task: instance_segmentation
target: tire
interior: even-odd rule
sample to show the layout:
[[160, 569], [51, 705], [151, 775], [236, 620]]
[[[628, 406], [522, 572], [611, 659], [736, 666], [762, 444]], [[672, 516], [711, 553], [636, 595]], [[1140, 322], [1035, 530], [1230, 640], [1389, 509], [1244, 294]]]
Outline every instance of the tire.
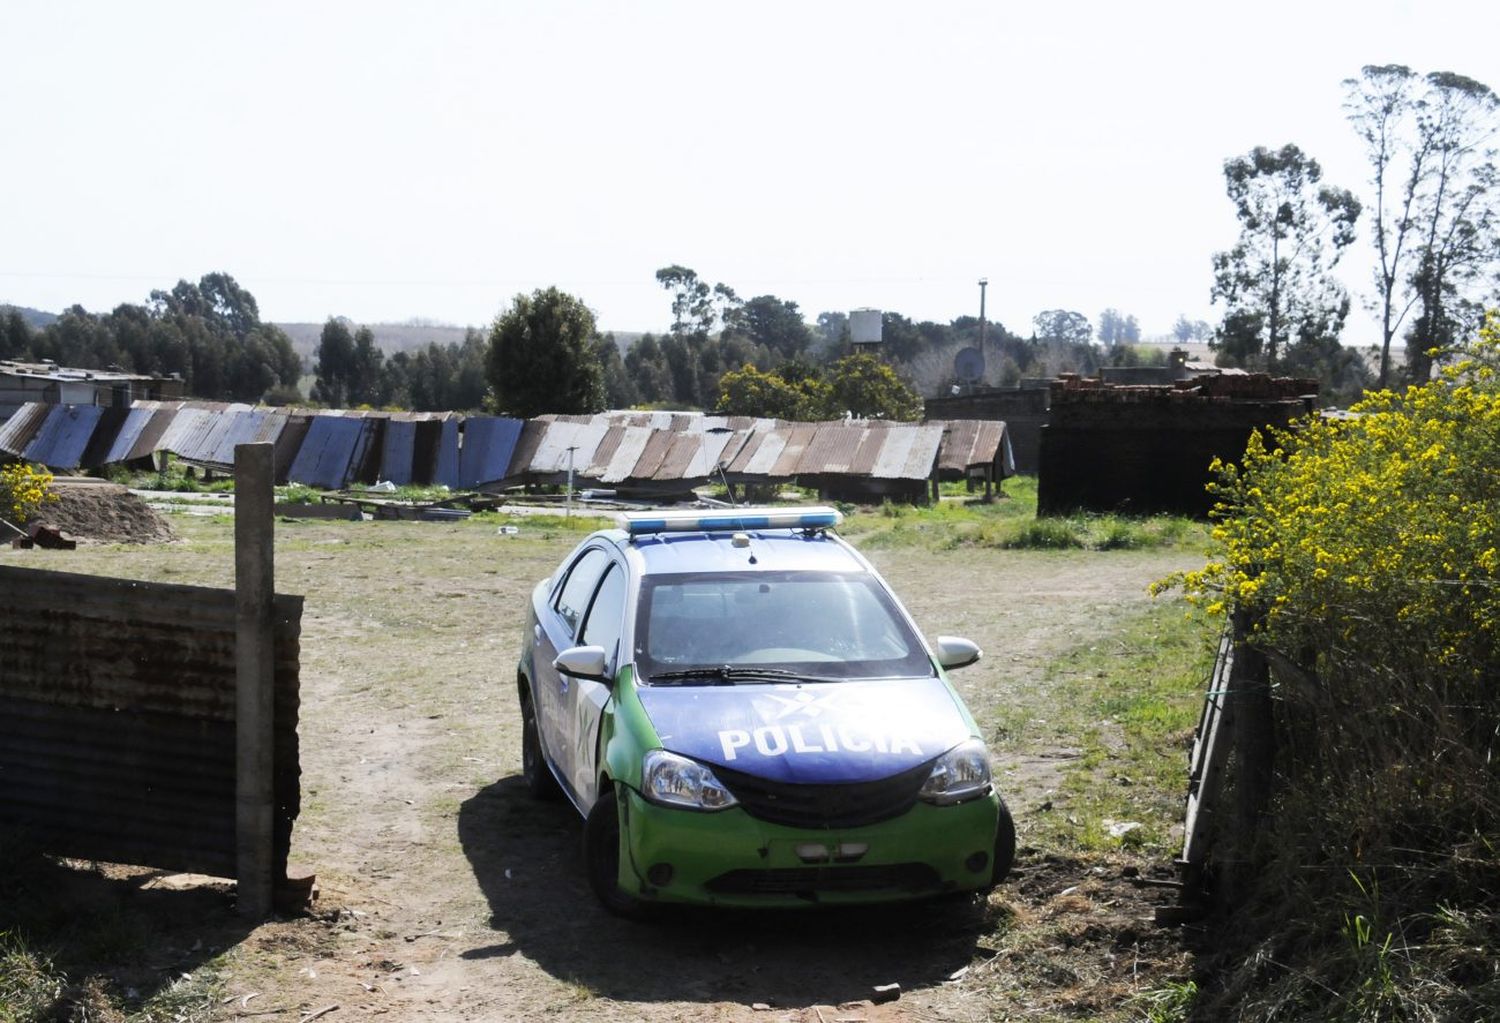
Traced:
[[527, 693], [521, 697], [521, 709], [523, 729], [522, 742], [522, 773], [528, 791], [533, 798], [542, 801], [555, 801], [561, 794], [560, 787], [545, 760], [541, 747], [534, 709], [530, 697]]
[[589, 884], [601, 904], [612, 914], [628, 919], [639, 919], [645, 915], [645, 906], [641, 901], [622, 890], [618, 882], [621, 841], [618, 801], [613, 790], [604, 788], [587, 816], [584, 829], [584, 858]]
[[992, 864], [991, 886], [997, 885], [1003, 881], [1009, 873], [1014, 861], [1016, 849], [1016, 833], [1013, 819], [1005, 803], [1000, 800]]

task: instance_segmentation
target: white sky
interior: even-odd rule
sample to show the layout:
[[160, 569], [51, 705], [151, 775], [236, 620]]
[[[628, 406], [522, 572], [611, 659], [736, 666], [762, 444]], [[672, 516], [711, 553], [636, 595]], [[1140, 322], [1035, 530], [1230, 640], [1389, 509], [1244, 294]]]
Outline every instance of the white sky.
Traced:
[[[679, 262], [748, 296], [769, 292], [798, 302], [807, 315], [868, 305], [940, 321], [978, 312], [978, 277], [989, 277], [989, 316], [1024, 334], [1039, 309], [1074, 308], [1094, 320], [1106, 305], [1137, 315], [1147, 334], [1166, 333], [1179, 313], [1209, 320], [1210, 254], [1233, 243], [1237, 227], [1223, 189], [1222, 160], [1256, 146], [1294, 142], [1323, 162], [1326, 180], [1364, 193], [1368, 168], [1342, 115], [1340, 82], [1371, 62], [1456, 71], [1500, 87], [1500, 4], [1492, 0], [1306, 0], [1245, 3], [775, 2], [549, 0], [529, 3], [35, 3], [1, 0], [0, 300], [57, 311], [76, 301], [98, 312], [210, 271], [227, 270], [258, 297], [264, 319], [394, 321], [420, 316], [458, 324], [487, 322], [519, 291], [555, 284], [584, 298], [607, 330], [660, 330], [670, 322], [669, 299], [653, 281], [656, 268]], [[1344, 262], [1348, 283], [1366, 291], [1371, 253], [1364, 234]], [[1365, 344], [1373, 328], [1359, 316], [1344, 341]]]

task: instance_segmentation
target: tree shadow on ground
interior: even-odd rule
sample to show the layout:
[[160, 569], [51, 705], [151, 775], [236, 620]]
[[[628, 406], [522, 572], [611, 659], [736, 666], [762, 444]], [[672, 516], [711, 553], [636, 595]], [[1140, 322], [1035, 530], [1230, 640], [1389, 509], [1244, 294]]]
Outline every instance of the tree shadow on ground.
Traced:
[[995, 926], [983, 901], [965, 900], [879, 906], [765, 911], [665, 908], [647, 922], [622, 921], [602, 910], [587, 886], [581, 854], [581, 821], [569, 804], [535, 802], [519, 775], [491, 784], [463, 803], [457, 820], [460, 841], [490, 908], [496, 942], [464, 952], [464, 958], [478, 959], [522, 953], [558, 979], [582, 985], [598, 995], [623, 1001], [730, 1001], [778, 1005], [831, 1004], [868, 998], [874, 986], [898, 981], [906, 990], [938, 984], [971, 961], [979, 936]]
[[23, 836], [7, 836], [0, 859], [0, 934], [9, 934], [35, 955], [43, 956], [68, 980], [53, 1014], [64, 1017], [87, 980], [92, 979], [114, 1000], [129, 1008], [144, 1002], [245, 938], [253, 926], [235, 913], [233, 882], [146, 868], [98, 864], [41, 855]]

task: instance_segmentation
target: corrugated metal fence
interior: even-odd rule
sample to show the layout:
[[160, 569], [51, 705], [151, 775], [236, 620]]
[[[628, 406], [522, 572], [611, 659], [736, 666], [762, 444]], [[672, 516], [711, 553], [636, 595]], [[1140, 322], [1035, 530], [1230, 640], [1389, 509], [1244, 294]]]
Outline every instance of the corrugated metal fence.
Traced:
[[[228, 877], [236, 877], [235, 591], [135, 581], [0, 566], [0, 825], [32, 830], [46, 851], [73, 857], [146, 865]], [[274, 878], [284, 878], [292, 825], [300, 806], [298, 747], [300, 596], [275, 596]]]

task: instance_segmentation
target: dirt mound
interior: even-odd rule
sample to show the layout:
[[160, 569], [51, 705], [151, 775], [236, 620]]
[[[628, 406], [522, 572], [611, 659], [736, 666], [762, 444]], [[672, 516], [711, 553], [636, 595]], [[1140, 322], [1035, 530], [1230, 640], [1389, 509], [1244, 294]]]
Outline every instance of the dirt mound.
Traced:
[[175, 535], [167, 522], [124, 486], [97, 482], [80, 483], [56, 478], [52, 487], [59, 499], [45, 505], [34, 517], [34, 522], [57, 527], [81, 542], [112, 543], [157, 543], [175, 540]]

